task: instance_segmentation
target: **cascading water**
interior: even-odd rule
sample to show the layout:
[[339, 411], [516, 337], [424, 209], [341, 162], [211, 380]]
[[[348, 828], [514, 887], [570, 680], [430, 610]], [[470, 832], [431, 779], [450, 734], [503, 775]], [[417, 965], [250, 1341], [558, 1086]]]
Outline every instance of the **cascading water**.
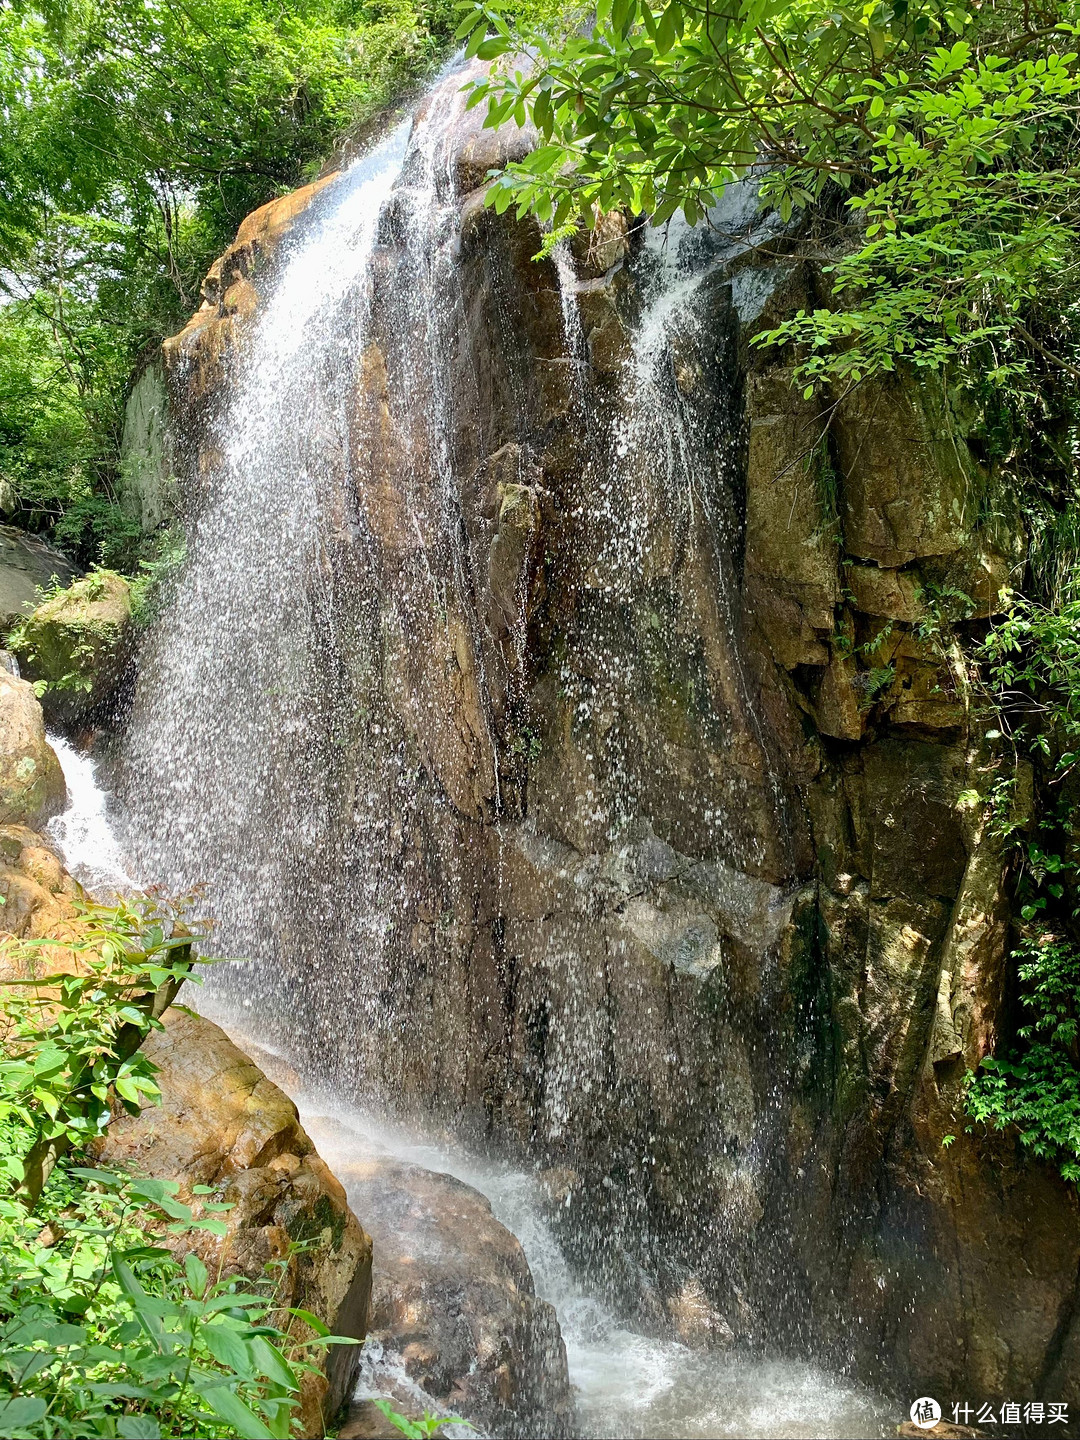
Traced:
[[[139, 870], [178, 892], [209, 879], [214, 913], [224, 920], [222, 942], [232, 953], [271, 961], [280, 943], [283, 899], [300, 893], [310, 914], [319, 914], [323, 886], [311, 860], [325, 831], [325, 779], [333, 773], [326, 753], [324, 663], [332, 666], [332, 598], [323, 578], [340, 504], [338, 487], [349, 463], [349, 438], [343, 423], [356, 333], [365, 327], [367, 294], [356, 282], [368, 265], [383, 204], [400, 168], [408, 131], [403, 125], [339, 182], [339, 203], [327, 209], [320, 226], [286, 269], [250, 350], [238, 357], [233, 399], [217, 430], [220, 454], [190, 539], [190, 564], [145, 663], [124, 754], [132, 852]], [[274, 967], [255, 970], [255, 985]]]
[[[723, 246], [616, 235], [607, 248], [533, 264], [539, 232], [496, 220], [475, 193], [487, 168], [452, 75], [417, 114], [322, 192], [279, 256], [258, 314], [226, 360], [224, 395], [209, 423], [180, 430], [193, 516], [188, 565], [144, 655], [117, 771], [130, 871], [179, 892], [204, 882], [219, 927], [214, 948], [252, 961], [214, 974], [199, 1005], [286, 1054], [316, 1092], [430, 1125], [559, 1181], [566, 1201], [543, 1223], [536, 1185], [519, 1170], [438, 1156], [486, 1190], [523, 1239], [566, 1332], [584, 1435], [881, 1434], [876, 1403], [805, 1367], [696, 1355], [672, 1339], [647, 1339], [615, 1318], [644, 1304], [658, 1333], [701, 1296], [715, 1331], [757, 1345], [768, 1309], [798, 1311], [772, 1195], [783, 1188], [779, 1132], [798, 1020], [779, 999], [790, 968], [799, 849], [741, 651], [737, 592], [739, 434]], [[177, 361], [176, 389], [198, 390], [198, 354]], [[589, 1298], [566, 1257], [608, 1298]]]
[[94, 895], [122, 894], [136, 888], [136, 881], [130, 873], [110, 816], [107, 797], [99, 785], [93, 760], [79, 753], [63, 736], [52, 734], [48, 738], [61, 764], [67, 785], [68, 804], [66, 810], [51, 820], [47, 827], [48, 836], [59, 849], [71, 874]]

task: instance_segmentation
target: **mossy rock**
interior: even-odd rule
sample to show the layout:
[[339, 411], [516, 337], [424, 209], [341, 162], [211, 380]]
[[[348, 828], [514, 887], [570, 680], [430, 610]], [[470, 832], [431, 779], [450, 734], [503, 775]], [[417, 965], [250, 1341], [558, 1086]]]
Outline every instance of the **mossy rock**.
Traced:
[[24, 673], [38, 684], [47, 714], [68, 721], [78, 719], [113, 698], [129, 655], [132, 635], [132, 600], [130, 583], [115, 571], [97, 570], [43, 601], [11, 636], [11, 645], [19, 657]]

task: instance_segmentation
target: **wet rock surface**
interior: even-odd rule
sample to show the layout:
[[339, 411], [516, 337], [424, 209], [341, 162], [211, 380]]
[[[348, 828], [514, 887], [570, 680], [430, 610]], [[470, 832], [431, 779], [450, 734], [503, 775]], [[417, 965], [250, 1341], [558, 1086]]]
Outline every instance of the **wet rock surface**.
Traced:
[[[320, 573], [337, 600], [335, 665], [323, 724], [335, 782], [321, 854], [365, 914], [334, 913], [336, 982], [366, 998], [352, 1029], [307, 980], [320, 963], [296, 926], [274, 984], [290, 994], [308, 1055], [352, 1095], [371, 1087], [444, 1124], [570, 1173], [567, 1245], [611, 1287], [632, 1295], [640, 1265], [658, 1279], [674, 1324], [695, 1325], [698, 1291], [735, 1337], [760, 1334], [841, 1357], [914, 1392], [1080, 1400], [1076, 1303], [1080, 1226], [1075, 1193], [1006, 1138], [969, 1136], [960, 1105], [962, 1074], [992, 1048], [1003, 1008], [1009, 898], [1004, 859], [959, 806], [977, 763], [963, 660], [925, 628], [927, 595], [958, 586], [991, 615], [1023, 539], [1008, 523], [976, 531], [972, 522], [991, 486], [947, 394], [908, 377], [861, 389], [825, 419], [792, 389], [785, 365], [747, 345], [752, 333], [821, 298], [821, 271], [779, 249], [753, 254], [754, 208], [677, 280], [691, 299], [669, 327], [651, 306], [664, 259], [629, 225], [539, 264], [540, 231], [484, 208], [479, 187], [491, 155], [471, 120], [450, 142], [428, 194], [416, 153], [385, 219], [370, 271], [372, 317], [346, 412], [354, 471], [343, 466]], [[204, 426], [233, 324], [251, 326], [256, 309], [221, 297], [167, 351], [194, 495], [213, 466], [213, 431]], [[361, 928], [372, 912], [391, 917], [383, 944]], [[416, 357], [420, 333], [436, 362]]]
[[[974, 823], [960, 796], [978, 783], [978, 727], [957, 645], [927, 619], [950, 575], [972, 599], [962, 615], [994, 613], [1023, 536], [1004, 519], [987, 535], [971, 519], [996, 482], [967, 445], [965, 423], [940, 383], [906, 377], [864, 387], [824, 425], [787, 387], [786, 371], [747, 350], [747, 405], [751, 434], [747, 505], [769, 538], [748, 546], [742, 587], [762, 668], [813, 724], [806, 744], [805, 802], [817, 857], [819, 937], [810, 949], [817, 972], [817, 1057], [796, 1088], [787, 1143], [794, 1183], [790, 1204], [775, 1206], [775, 1221], [792, 1235], [819, 1341], [855, 1356], [868, 1373], [880, 1365], [923, 1393], [1076, 1400], [1078, 1379], [1061, 1362], [1076, 1342], [1075, 1278], [1080, 1251], [1080, 1215], [1074, 1190], [1009, 1137], [973, 1134], [962, 1103], [962, 1081], [999, 1040], [1006, 996], [1010, 885], [1001, 845]], [[801, 266], [746, 332], [805, 301], [821, 280]], [[771, 439], [754, 449], [759, 426]], [[786, 521], [764, 519], [776, 505]]]
[[[406, 1415], [416, 1414], [417, 1404], [467, 1419], [486, 1434], [535, 1434], [538, 1423], [553, 1437], [569, 1434], [571, 1402], [565, 1352], [553, 1308], [535, 1296], [530, 1270], [518, 1240], [493, 1217], [488, 1199], [458, 1179], [375, 1152], [363, 1159], [335, 1152], [334, 1121], [313, 1121], [314, 1132], [334, 1162], [353, 1208], [363, 1213], [375, 1246], [370, 1332], [374, 1354], [366, 1380]], [[367, 1399], [355, 1402], [348, 1422], [350, 1435], [373, 1434], [383, 1419]]]
[[66, 797], [66, 787], [60, 764], [46, 737], [42, 708], [30, 683], [0, 669], [0, 824], [39, 825], [63, 809]]

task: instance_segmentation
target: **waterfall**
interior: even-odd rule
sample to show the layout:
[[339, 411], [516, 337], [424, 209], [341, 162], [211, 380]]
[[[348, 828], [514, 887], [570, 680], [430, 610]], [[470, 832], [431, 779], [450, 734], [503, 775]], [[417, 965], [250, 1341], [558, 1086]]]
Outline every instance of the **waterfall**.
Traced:
[[[752, 1344], [775, 1338], [774, 1311], [796, 1337], [802, 1311], [772, 1199], [786, 1163], [780, 1133], [798, 1015], [782, 1001], [799, 915], [799, 839], [745, 649], [739, 603], [741, 417], [726, 242], [621, 231], [538, 264], [539, 230], [495, 217], [480, 201], [487, 154], [452, 73], [406, 122], [322, 190], [257, 282], [259, 310], [213, 357], [225, 378], [206, 409], [197, 341], [173, 365], [191, 530], [187, 567], [146, 645], [116, 768], [127, 867], [179, 894], [205, 883], [217, 951], [249, 962], [214, 970], [199, 1007], [279, 1050], [335, 1105], [431, 1128], [489, 1160], [444, 1159], [486, 1184], [517, 1228], [533, 1226], [541, 1289], [557, 1303], [591, 1411], [588, 1434], [821, 1434], [824, 1378], [696, 1356], [677, 1340], [648, 1340], [618, 1317], [638, 1312], [669, 1334], [699, 1299], [714, 1331]], [[830, 1434], [861, 1433], [877, 1413], [844, 1391]], [[769, 1390], [774, 1410], [747, 1425], [753, 1384]], [[556, 1178], [566, 1199], [540, 1223], [540, 1195]], [[620, 1407], [611, 1376], [633, 1372], [637, 1387]], [[733, 1431], [708, 1395], [734, 1395]], [[516, 1209], [507, 1196], [520, 1181], [531, 1198]], [[804, 1425], [792, 1385], [816, 1411]]]
[[354, 341], [368, 323], [369, 293], [361, 282], [376, 242], [380, 212], [400, 169], [409, 130], [404, 124], [336, 183], [335, 204], [323, 208], [310, 234], [289, 258], [249, 346], [236, 356], [230, 376], [231, 395], [215, 426], [216, 456], [193, 528], [187, 573], [145, 659], [124, 757], [130, 847], [138, 870], [178, 893], [208, 879], [228, 952], [274, 962], [280, 941], [281, 905], [297, 880], [304, 903], [318, 911], [321, 889], [312, 861], [326, 827], [324, 777], [328, 772], [322, 668], [333, 642], [332, 597], [324, 576], [350, 444], [345, 417]]

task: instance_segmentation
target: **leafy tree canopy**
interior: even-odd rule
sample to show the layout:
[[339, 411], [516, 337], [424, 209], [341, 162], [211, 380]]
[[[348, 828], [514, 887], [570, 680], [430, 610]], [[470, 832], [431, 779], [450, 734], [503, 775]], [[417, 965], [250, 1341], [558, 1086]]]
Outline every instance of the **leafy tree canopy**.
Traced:
[[[848, 231], [829, 271], [837, 304], [794, 318], [765, 340], [803, 345], [802, 376], [809, 389], [825, 379], [851, 383], [906, 361], [935, 368], [978, 354], [980, 366], [1006, 385], [1024, 384], [1033, 355], [1073, 375], [1078, 207], [1076, 34], [1080, 8], [1073, 2], [1031, 5], [1008, 0], [942, 0], [841, 4], [809, 0], [601, 0], [593, 26], [567, 35], [538, 24], [522, 33], [491, 0], [466, 0], [459, 30], [472, 54], [500, 62], [473, 90], [471, 102], [487, 104], [487, 123], [532, 122], [540, 134], [537, 149], [497, 178], [489, 197], [497, 209], [532, 210], [551, 227], [552, 242], [574, 222], [619, 207], [661, 224], [680, 211], [691, 224], [702, 222], [726, 184], [755, 171], [764, 201], [788, 220], [798, 210], [834, 219]], [[512, 60], [526, 47], [532, 61]]]
[[310, 177], [344, 133], [364, 123], [432, 67], [446, 46], [453, 20], [446, 0], [112, 0], [0, 0], [0, 470], [0, 506], [20, 524], [57, 534], [81, 559], [130, 564], [131, 535], [112, 503], [125, 387], [141, 352], [178, 326], [197, 302], [200, 277], [248, 211]]

